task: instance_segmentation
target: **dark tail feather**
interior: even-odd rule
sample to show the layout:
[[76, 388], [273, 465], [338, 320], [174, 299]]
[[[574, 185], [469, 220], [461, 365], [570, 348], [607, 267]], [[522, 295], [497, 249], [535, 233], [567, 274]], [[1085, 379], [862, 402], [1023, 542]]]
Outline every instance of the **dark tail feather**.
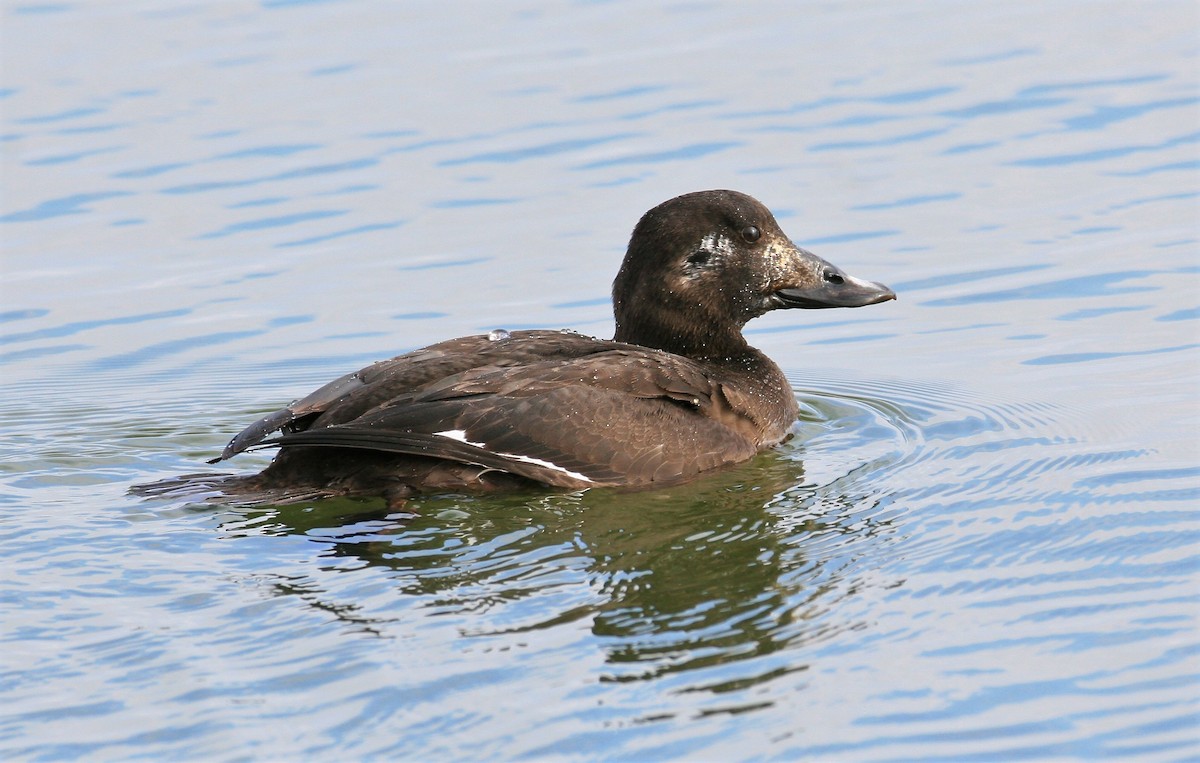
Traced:
[[158, 499], [196, 503], [249, 506], [287, 504], [332, 497], [338, 493], [309, 486], [278, 488], [264, 487], [256, 477], [210, 473], [199, 473], [183, 475], [145, 484], [134, 485], [129, 488], [129, 494], [145, 499]]

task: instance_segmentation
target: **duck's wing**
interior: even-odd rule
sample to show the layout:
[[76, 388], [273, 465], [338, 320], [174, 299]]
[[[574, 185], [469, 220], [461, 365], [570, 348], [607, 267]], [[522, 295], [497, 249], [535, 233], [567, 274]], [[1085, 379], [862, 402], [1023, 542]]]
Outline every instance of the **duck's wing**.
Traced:
[[553, 486], [576, 488], [594, 486], [667, 484], [687, 479], [700, 472], [751, 457], [758, 449], [753, 425], [729, 405], [720, 386], [689, 359], [650, 350], [612, 350], [580, 358], [514, 367], [472, 369], [363, 413], [353, 421], [286, 434], [263, 444], [357, 448], [449, 460], [507, 472]]
[[252, 423], [230, 441], [219, 456], [207, 463], [217, 463], [264, 442], [272, 433], [301, 431], [313, 426], [327, 426], [351, 421], [360, 415], [389, 401], [409, 395], [462, 372], [478, 367], [511, 366], [584, 355], [609, 349], [616, 344], [569, 332], [545, 331], [519, 331], [498, 341], [485, 335], [464, 337], [447, 341], [376, 363], [328, 383], [303, 398]]

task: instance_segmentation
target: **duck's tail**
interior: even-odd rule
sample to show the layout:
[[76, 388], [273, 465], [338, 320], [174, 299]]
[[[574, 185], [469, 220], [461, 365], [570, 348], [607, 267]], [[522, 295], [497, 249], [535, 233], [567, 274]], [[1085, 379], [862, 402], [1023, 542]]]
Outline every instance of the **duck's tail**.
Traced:
[[341, 493], [309, 486], [279, 487], [267, 487], [257, 475], [247, 476], [213, 473], [197, 473], [181, 475], [153, 482], [135, 485], [129, 488], [129, 494], [146, 499], [160, 499], [220, 505], [238, 505], [247, 506], [289, 504], [333, 497]]

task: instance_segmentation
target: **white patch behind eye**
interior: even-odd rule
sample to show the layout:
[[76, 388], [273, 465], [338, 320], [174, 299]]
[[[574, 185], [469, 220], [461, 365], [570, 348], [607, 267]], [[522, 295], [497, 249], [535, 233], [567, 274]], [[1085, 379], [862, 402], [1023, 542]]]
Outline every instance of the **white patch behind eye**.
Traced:
[[710, 268], [721, 260], [730, 257], [734, 251], [734, 247], [730, 238], [717, 232], [709, 232], [701, 240], [694, 253], [706, 253], [709, 257], [702, 262], [688, 262], [685, 266], [685, 274], [690, 279], [696, 278], [702, 272]]
[[715, 258], [729, 257], [733, 252], [733, 244], [729, 237], [715, 232], [711, 232], [704, 237], [701, 241], [700, 250], [708, 252]]

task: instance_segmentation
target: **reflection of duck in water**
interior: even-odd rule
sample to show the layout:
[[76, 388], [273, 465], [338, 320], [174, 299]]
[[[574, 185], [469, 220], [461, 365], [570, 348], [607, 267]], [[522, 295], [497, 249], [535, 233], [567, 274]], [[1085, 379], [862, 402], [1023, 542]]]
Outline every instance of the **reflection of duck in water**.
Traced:
[[784, 439], [799, 411], [784, 374], [769, 358], [747, 344], [740, 331], [747, 321], [776, 308], [858, 307], [895, 298], [893, 291], [880, 284], [857, 279], [790, 242], [763, 204], [733, 191], [706, 191], [677, 197], [648, 211], [636, 227], [612, 290], [617, 331], [611, 341], [556, 331], [500, 331], [447, 341], [381, 362], [337, 380], [257, 422], [233, 439], [214, 463], [261, 444], [281, 447], [278, 456], [261, 474], [222, 485], [230, 493], [382, 496], [394, 503], [421, 492], [501, 490], [540, 485], [572, 489], [605, 486], [642, 488], [683, 482], [703, 472], [745, 460]]
[[[683, 681], [739, 703], [734, 684], [752, 686], [788, 671], [805, 669], [807, 656], [771, 657], [782, 649], [862, 627], [861, 609], [838, 604], [884, 582], [876, 573], [864, 581], [862, 560], [877, 559], [889, 537], [887, 518], [876, 518], [876, 496], [807, 481], [795, 447], [767, 451], [734, 469], [719, 470], [684, 484], [636, 494], [610, 490], [493, 496], [483, 502], [452, 496], [423, 499], [421, 516], [382, 513], [377, 504], [335, 499], [321, 502], [302, 512], [276, 506], [238, 509], [223, 515], [222, 535], [289, 535], [313, 545], [312, 564], [277, 577], [272, 588], [344, 622], [348, 631], [409, 639], [447, 631], [487, 639], [488, 648], [521, 640], [521, 632], [554, 631], [588, 655], [579, 629], [590, 631], [604, 667], [588, 661], [600, 681], [625, 681], [741, 663]], [[373, 567], [368, 579], [389, 581], [376, 599], [366, 603], [342, 572]]]

